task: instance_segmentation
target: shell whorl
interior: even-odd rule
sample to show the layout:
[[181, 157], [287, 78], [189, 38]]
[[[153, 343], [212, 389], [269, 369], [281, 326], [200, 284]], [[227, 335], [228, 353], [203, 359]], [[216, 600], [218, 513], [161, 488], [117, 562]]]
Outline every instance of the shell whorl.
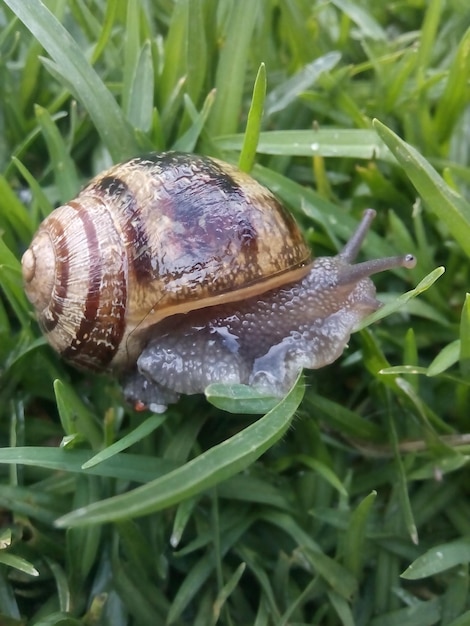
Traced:
[[63, 357], [81, 367], [100, 370], [112, 361], [125, 331], [125, 310], [127, 295], [127, 282], [125, 252], [122, 248], [120, 237], [107, 206], [95, 200], [90, 211], [90, 201], [85, 197], [78, 201], [73, 201], [57, 209], [44, 221], [32, 243], [23, 258], [23, 272], [27, 295], [36, 307], [39, 323], [49, 342]]
[[148, 327], [173, 314], [239, 299], [265, 291], [286, 282], [286, 272], [292, 281], [306, 274], [309, 268], [310, 252], [295, 222], [270, 192], [233, 166], [207, 157], [176, 153], [162, 153], [134, 159], [115, 166], [93, 179], [75, 200], [55, 210], [44, 222], [23, 258], [23, 273], [28, 296], [38, 310], [39, 321], [51, 344], [66, 358], [83, 367], [94, 369], [125, 367], [137, 358]]

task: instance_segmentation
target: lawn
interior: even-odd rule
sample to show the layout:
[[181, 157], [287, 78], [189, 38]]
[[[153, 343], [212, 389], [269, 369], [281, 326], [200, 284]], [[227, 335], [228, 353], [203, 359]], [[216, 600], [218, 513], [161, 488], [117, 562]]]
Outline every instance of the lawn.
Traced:
[[[470, 8], [466, 0], [329, 0], [0, 0], [0, 625], [220, 626], [463, 626], [470, 623], [470, 515], [468, 457], [470, 446], [470, 305], [466, 293], [470, 280]], [[23, 289], [20, 260], [42, 220], [56, 207], [73, 199], [89, 179], [114, 164], [138, 155], [169, 150], [208, 155], [236, 165], [273, 191], [294, 216], [315, 256], [336, 256], [370, 206], [378, 212], [358, 260], [413, 253], [417, 266], [383, 272], [373, 278], [382, 307], [359, 323], [340, 359], [316, 371], [306, 370], [287, 394], [276, 400], [235, 385], [211, 386], [204, 395], [183, 396], [160, 415], [126, 403], [117, 378], [78, 371], [60, 359], [44, 339]]]

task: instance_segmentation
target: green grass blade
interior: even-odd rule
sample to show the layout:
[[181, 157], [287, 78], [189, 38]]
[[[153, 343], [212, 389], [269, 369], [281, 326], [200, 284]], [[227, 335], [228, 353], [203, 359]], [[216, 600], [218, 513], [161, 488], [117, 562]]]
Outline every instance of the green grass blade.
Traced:
[[118, 441], [98, 453], [82, 465], [82, 469], [88, 469], [99, 464], [131, 446], [150, 434], [155, 430], [160, 427], [162, 423], [166, 420], [166, 416], [152, 416], [140, 424], [127, 435], [123, 437]]
[[338, 616], [342, 625], [343, 626], [355, 626], [355, 621], [350, 606], [346, 600], [342, 596], [338, 594], [333, 591], [328, 591], [328, 597]]
[[427, 601], [413, 601], [410, 606], [397, 610], [388, 612], [384, 612], [378, 617], [373, 618], [369, 623], [370, 626], [402, 626], [406, 625], [413, 626], [430, 626], [439, 623], [441, 615], [441, 604], [440, 599], [434, 598]]
[[233, 573], [219, 592], [213, 606], [213, 615], [212, 626], [215, 626], [219, 620], [222, 609], [230, 596], [236, 588], [246, 568], [246, 563], [241, 563]]
[[196, 103], [198, 102], [204, 83], [208, 66], [208, 48], [209, 38], [205, 28], [204, 19], [207, 5], [206, 0], [190, 0], [188, 3], [188, 17], [186, 51], [187, 83], [187, 92], [192, 101]]
[[104, 50], [109, 43], [110, 38], [119, 0], [109, 0], [106, 4], [106, 11], [102, 26], [101, 32], [94, 49], [91, 63], [94, 65], [101, 56]]
[[266, 115], [268, 117], [287, 108], [292, 103], [304, 92], [308, 90], [318, 79], [322, 74], [331, 70], [340, 61], [340, 54], [337, 52], [330, 52], [313, 61], [302, 68], [299, 72], [270, 91], [266, 99]]
[[319, 460], [306, 455], [298, 455], [297, 460], [302, 462], [307, 467], [318, 474], [345, 498], [348, 495], [347, 490], [340, 479], [330, 467], [325, 463]]
[[360, 29], [362, 36], [377, 40], [385, 40], [387, 36], [386, 32], [367, 10], [361, 8], [361, 6], [357, 3], [350, 0], [332, 0], [332, 3], [340, 9], [351, 18]]
[[62, 78], [63, 83], [88, 112], [114, 160], [118, 161], [136, 154], [138, 147], [130, 128], [114, 98], [85, 57], [80, 47], [52, 13], [44, 5], [33, 0], [4, 0], [7, 5], [32, 33], [55, 62], [56, 71]]
[[384, 318], [398, 311], [412, 300], [426, 291], [444, 274], [445, 270], [443, 267], [439, 267], [423, 278], [415, 288], [393, 299], [390, 303], [386, 304], [373, 313], [367, 316], [358, 326], [355, 330], [360, 330], [379, 320]]
[[[212, 558], [208, 559], [206, 555], [202, 558], [196, 561], [191, 567], [186, 577], [181, 584], [173, 599], [172, 604], [168, 613], [168, 624], [175, 622], [185, 610], [190, 601], [199, 594], [202, 586], [213, 572], [213, 559], [216, 558], [212, 551], [210, 552]], [[224, 556], [240, 539], [252, 523], [252, 517], [245, 515], [241, 521], [235, 526], [230, 528], [224, 535], [221, 547], [221, 555]]]
[[460, 355], [460, 340], [455, 340], [443, 348], [431, 362], [426, 371], [428, 376], [436, 376], [444, 372], [458, 362]]
[[211, 91], [207, 96], [204, 102], [202, 109], [199, 113], [194, 112], [192, 103], [189, 102], [189, 96], [185, 96], [186, 110], [191, 109], [190, 115], [192, 119], [192, 124], [184, 134], [179, 137], [171, 149], [189, 152], [193, 152], [212, 108], [215, 98], [215, 91]]
[[331, 587], [338, 594], [345, 599], [350, 599], [357, 589], [357, 579], [345, 567], [327, 555], [320, 551], [313, 551], [307, 548], [306, 553], [306, 557], [314, 569]]
[[[388, 149], [378, 137], [374, 131], [359, 129], [320, 129], [303, 131], [291, 130], [265, 131], [260, 133], [256, 152], [263, 154], [298, 156], [347, 157], [357, 159], [370, 159], [374, 158], [389, 161], [393, 158]], [[235, 135], [223, 136], [216, 138], [216, 144], [220, 149], [229, 151], [240, 150], [244, 145], [245, 135]]]
[[316, 415], [327, 421], [333, 427], [345, 435], [365, 440], [380, 441], [383, 437], [383, 432], [378, 425], [366, 420], [356, 413], [345, 407], [328, 399], [323, 397], [320, 394], [312, 393], [306, 397], [306, 401]]
[[67, 435], [72, 435], [79, 434], [89, 441], [92, 447], [96, 449], [100, 444], [102, 437], [96, 418], [90, 412], [71, 386], [65, 384], [59, 380], [54, 381], [54, 389], [62, 425]]
[[179, 83], [183, 80], [186, 75], [186, 69], [185, 65], [186, 57], [186, 46], [188, 11], [189, 0], [184, 0], [176, 3], [171, 16], [171, 20], [167, 36], [165, 40], [164, 57], [164, 64], [159, 85], [159, 93], [158, 101], [160, 110], [163, 110], [163, 104], [171, 101]]
[[31, 320], [29, 310], [30, 308], [22, 287], [21, 270], [19, 262], [0, 237], [0, 287], [18, 319], [23, 327], [28, 326]]
[[27, 466], [44, 468], [52, 471], [81, 473], [145, 483], [174, 469], [175, 463], [164, 459], [145, 456], [132, 455], [127, 453], [123, 456], [118, 454], [85, 471], [81, 468], [91, 457], [91, 453], [88, 451], [58, 448], [38, 447], [0, 448], [0, 464], [19, 464]]
[[250, 47], [249, 45], [259, 11], [260, 5], [252, 0], [239, 0], [230, 3], [231, 9], [226, 25], [224, 46], [220, 54], [215, 85], [216, 89], [216, 99], [208, 123], [209, 130], [214, 135], [226, 134], [235, 132], [238, 127], [239, 113], [243, 95], [244, 83], [243, 78], [246, 72]]
[[36, 105], [35, 110], [36, 118], [41, 129], [48, 148], [51, 163], [54, 170], [55, 178], [59, 192], [59, 200], [63, 204], [75, 196], [78, 192], [80, 188], [80, 184], [74, 162], [70, 156], [68, 149], [63, 138], [48, 111], [42, 107]]
[[389, 413], [389, 430], [391, 443], [394, 453], [394, 457], [397, 479], [397, 488], [402, 507], [402, 512], [407, 530], [411, 539], [414, 544], [418, 544], [418, 532], [411, 505], [405, 468], [400, 454], [396, 427], [392, 416]]
[[470, 256], [470, 204], [459, 194], [448, 186], [442, 178], [423, 156], [414, 148], [405, 142], [379, 121], [375, 120], [374, 126], [380, 137], [392, 152], [403, 168], [406, 174], [422, 197], [428, 209], [432, 211], [446, 226], [467, 255]]
[[428, 550], [410, 565], [401, 576], [408, 580], [416, 580], [438, 574], [446, 571], [460, 564], [466, 564], [470, 563], [470, 539], [462, 539], [453, 542], [437, 545]]
[[263, 114], [263, 110], [266, 93], [266, 73], [265, 64], [261, 63], [255, 81], [252, 98], [245, 131], [243, 143], [238, 163], [239, 168], [243, 171], [250, 172], [254, 164], [261, 126]]
[[70, 588], [64, 568], [50, 558], [46, 558], [46, 562], [54, 578], [54, 581], [56, 585], [59, 606], [61, 611], [65, 612], [70, 611], [71, 603], [71, 595]]
[[128, 118], [133, 127], [147, 133], [151, 128], [153, 113], [154, 85], [154, 70], [150, 42], [146, 42], [143, 46], [135, 68], [135, 72], [132, 76], [132, 80], [128, 106]]
[[436, 142], [447, 142], [452, 133], [453, 127], [460, 118], [468, 102], [468, 90], [465, 81], [462, 81], [462, 76], [468, 76], [470, 72], [470, 28], [466, 32], [460, 43], [449, 73], [445, 88], [438, 101], [434, 123], [436, 130]]
[[468, 378], [470, 374], [470, 296], [467, 292], [462, 310], [460, 325], [460, 351], [459, 360], [461, 373], [464, 377]]
[[252, 414], [263, 414], [272, 409], [277, 404], [278, 399], [271, 396], [268, 396], [247, 385], [241, 384], [230, 384], [214, 383], [205, 388], [205, 394], [208, 401], [216, 407], [223, 410], [231, 413]]
[[139, 58], [142, 54], [139, 35], [139, 25], [140, 9], [139, 4], [132, 0], [127, 0], [124, 45], [124, 59], [122, 85], [122, 110], [129, 120], [130, 103], [133, 96], [133, 85], [137, 76], [137, 67], [139, 62]]
[[[34, 176], [29, 171], [22, 162], [15, 157], [12, 157], [12, 161], [19, 172], [23, 177], [31, 190], [32, 196], [38, 207], [42, 218], [46, 217], [54, 208], [41, 186]], [[37, 217], [34, 213], [34, 219], [33, 224], [37, 226], [36, 222]], [[28, 238], [28, 243], [33, 233], [31, 231], [31, 235]]]
[[65, 500], [60, 496], [37, 489], [32, 492], [29, 489], [19, 486], [0, 484], [0, 506], [11, 511], [18, 516], [22, 515], [34, 520], [50, 525], [57, 516], [63, 514], [65, 507]]
[[6, 552], [0, 552], [0, 563], [6, 566], [10, 567], [19, 571], [29, 576], [39, 576], [39, 572], [33, 565], [23, 558]]
[[25, 208], [11, 188], [6, 179], [0, 175], [0, 236], [7, 233], [14, 233], [23, 240], [29, 240], [32, 234], [32, 230], [29, 217]]
[[444, 4], [443, 0], [430, 0], [428, 9], [426, 12], [421, 34], [418, 52], [417, 67], [419, 71], [419, 79], [424, 80], [425, 74], [429, 66], [432, 66], [432, 56], [435, 49], [436, 39], [436, 35], [441, 17]]
[[359, 579], [361, 577], [365, 561], [365, 545], [367, 526], [373, 505], [377, 497], [377, 492], [374, 491], [364, 498], [358, 505], [351, 515], [351, 519], [345, 535], [343, 543], [344, 547], [344, 563], [348, 570]]
[[271, 411], [262, 418], [235, 436], [209, 450], [183, 466], [163, 477], [123, 495], [115, 496], [64, 516], [56, 522], [60, 527], [80, 525], [144, 515], [173, 505], [215, 485], [245, 468], [280, 438], [289, 426], [292, 418], [303, 397], [303, 386], [298, 382], [285, 398]]
[[260, 566], [257, 562], [256, 555], [253, 551], [247, 548], [242, 548], [237, 551], [240, 558], [246, 563], [248, 570], [252, 574], [263, 591], [264, 596], [271, 609], [271, 613], [275, 619], [275, 623], [279, 623], [280, 613], [278, 607], [277, 599], [273, 589], [273, 587], [265, 569]]

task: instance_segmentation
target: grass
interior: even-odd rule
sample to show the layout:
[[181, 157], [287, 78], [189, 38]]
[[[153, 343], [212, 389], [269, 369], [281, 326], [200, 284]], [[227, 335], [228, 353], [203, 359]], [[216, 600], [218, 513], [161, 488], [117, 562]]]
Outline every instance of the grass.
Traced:
[[[470, 311], [466, 290], [470, 282], [469, 125], [470, 11], [463, 0], [377, 2], [238, 0], [123, 1], [3, 0], [0, 4], [0, 548], [0, 625], [228, 625], [461, 626], [469, 623], [470, 502], [468, 498]], [[53, 207], [72, 198], [87, 179], [111, 163], [145, 151], [177, 148], [216, 156], [235, 163], [268, 186], [291, 208], [316, 254], [333, 254], [347, 239], [365, 207], [373, 206], [379, 214], [363, 249], [364, 257], [414, 252], [418, 267], [377, 276], [375, 280], [384, 308], [356, 334], [339, 362], [306, 376], [274, 407], [261, 398], [241, 398], [239, 389], [213, 388], [205, 397], [185, 397], [161, 416], [135, 412], [123, 403], [116, 380], [78, 373], [59, 360], [41, 337], [22, 289], [19, 260], [40, 221]]]

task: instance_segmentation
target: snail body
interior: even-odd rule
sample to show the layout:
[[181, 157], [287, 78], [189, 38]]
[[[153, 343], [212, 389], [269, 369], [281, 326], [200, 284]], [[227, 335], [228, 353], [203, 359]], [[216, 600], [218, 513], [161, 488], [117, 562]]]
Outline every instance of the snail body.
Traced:
[[40, 326], [53, 347], [68, 361], [84, 369], [116, 371], [124, 380], [124, 393], [129, 400], [162, 411], [181, 394], [200, 393], [212, 382], [237, 382], [249, 384], [275, 396], [284, 394], [302, 368], [319, 368], [341, 355], [355, 324], [379, 306], [370, 274], [397, 266], [413, 267], [412, 255], [352, 263], [376, 212], [367, 210], [356, 232], [338, 256], [313, 259], [296, 223], [271, 192], [235, 167], [215, 159], [180, 153], [162, 153], [136, 158], [112, 168], [93, 179], [75, 199], [54, 211], [41, 225], [22, 261], [25, 290], [36, 310]]

